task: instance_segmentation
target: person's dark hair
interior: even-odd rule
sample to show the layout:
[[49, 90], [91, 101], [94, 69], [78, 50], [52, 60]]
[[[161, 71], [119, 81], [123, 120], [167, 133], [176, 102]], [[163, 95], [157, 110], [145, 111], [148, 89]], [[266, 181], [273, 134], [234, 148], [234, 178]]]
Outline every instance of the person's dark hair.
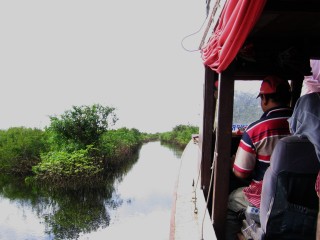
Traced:
[[289, 105], [291, 100], [291, 93], [286, 86], [280, 85], [277, 87], [276, 93], [270, 94], [266, 94], [264, 95], [267, 100], [270, 99], [274, 102], [279, 104], [280, 105]]

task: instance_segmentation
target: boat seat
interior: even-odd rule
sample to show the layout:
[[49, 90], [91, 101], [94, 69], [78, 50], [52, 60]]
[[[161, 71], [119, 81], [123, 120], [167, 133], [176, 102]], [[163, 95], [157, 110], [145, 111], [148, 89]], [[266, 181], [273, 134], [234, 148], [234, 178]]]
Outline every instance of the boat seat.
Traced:
[[320, 166], [314, 147], [307, 138], [301, 138], [297, 136], [288, 136], [280, 140], [276, 146], [271, 157], [271, 163], [264, 176], [259, 216], [260, 224], [257, 224], [253, 230], [254, 234], [253, 239], [299, 239], [304, 240], [311, 239], [315, 239], [319, 201], [315, 190], [315, 182]]

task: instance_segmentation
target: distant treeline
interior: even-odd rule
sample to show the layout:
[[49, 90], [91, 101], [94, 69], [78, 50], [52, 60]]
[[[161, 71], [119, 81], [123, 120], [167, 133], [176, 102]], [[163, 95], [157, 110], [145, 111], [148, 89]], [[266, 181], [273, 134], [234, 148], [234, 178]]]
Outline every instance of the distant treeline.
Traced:
[[182, 148], [184, 148], [189, 142], [191, 140], [192, 134], [198, 134], [199, 132], [199, 127], [190, 125], [176, 125], [178, 126], [174, 127], [172, 131], [163, 133], [160, 134], [160, 138], [161, 142], [164, 142], [173, 144], [178, 146]]
[[121, 129], [109, 129], [118, 120], [114, 112], [114, 108], [106, 107], [97, 104], [90, 106], [73, 106], [71, 110], [65, 111], [61, 116], [50, 116], [50, 125], [43, 130], [33, 128], [19, 127], [15, 127], [4, 130], [0, 130], [0, 172], [23, 176], [30, 183], [49, 184], [55, 186], [74, 186], [78, 184], [94, 184], [100, 181], [107, 172], [114, 170], [137, 151], [143, 142], [159, 140], [184, 147], [190, 140], [193, 133], [198, 133], [198, 127], [180, 125], [175, 127], [171, 132], [151, 134], [139, 132], [137, 129], [119, 128]]

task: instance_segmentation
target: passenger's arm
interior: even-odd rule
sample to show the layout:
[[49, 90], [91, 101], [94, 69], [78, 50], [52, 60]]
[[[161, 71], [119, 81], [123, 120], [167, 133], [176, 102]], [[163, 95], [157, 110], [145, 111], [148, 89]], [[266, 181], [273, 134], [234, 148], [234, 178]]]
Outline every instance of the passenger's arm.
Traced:
[[233, 172], [237, 178], [246, 179], [250, 177], [251, 177], [253, 171], [255, 166], [255, 154], [249, 153], [240, 148], [238, 148], [237, 154], [235, 157], [234, 162], [232, 168]]
[[245, 179], [249, 177], [250, 177], [251, 174], [250, 173], [246, 173], [240, 172], [236, 170], [233, 168], [233, 171], [236, 177], [237, 176], [239, 178]]
[[243, 179], [250, 177], [255, 167], [256, 155], [256, 153], [252, 142], [248, 135], [244, 133], [240, 142], [233, 162], [233, 166], [232, 168], [234, 173], [236, 177]]

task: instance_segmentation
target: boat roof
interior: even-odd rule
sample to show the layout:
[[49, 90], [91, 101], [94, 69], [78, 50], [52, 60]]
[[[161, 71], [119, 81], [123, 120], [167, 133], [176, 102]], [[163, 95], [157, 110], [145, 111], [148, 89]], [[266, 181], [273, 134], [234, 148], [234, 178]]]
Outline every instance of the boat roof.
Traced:
[[[236, 7], [233, 5], [245, 4], [245, 2], [256, 3], [258, 2], [262, 4], [262, 11], [258, 12], [258, 8], [248, 7], [245, 12], [251, 14], [250, 19], [254, 19], [255, 14], [259, 15], [255, 23], [248, 33], [244, 37], [240, 48], [234, 50], [235, 52], [231, 62], [236, 62], [236, 70], [240, 76], [255, 75], [263, 75], [275, 69], [279, 69], [281, 64], [281, 59], [287, 60], [287, 63], [306, 57], [320, 60], [320, 1], [316, 0], [263, 0], [255, 1], [229, 0], [227, 1], [215, 1], [224, 7], [222, 11], [216, 11], [216, 14], [220, 14], [219, 17], [215, 16], [214, 30], [210, 38], [216, 37], [215, 35], [224, 35], [220, 33], [231, 24], [242, 26], [238, 22], [244, 20], [238, 15], [236, 21], [232, 22], [232, 17], [230, 13], [226, 18], [227, 8]], [[224, 46], [211, 44], [209, 39], [202, 51], [211, 48], [220, 48], [218, 51]], [[282, 65], [282, 74], [289, 78], [294, 74], [291, 68], [284, 69]], [[241, 36], [238, 32], [234, 41], [241, 41]], [[223, 62], [220, 58], [218, 65]], [[227, 39], [223, 44], [227, 45]], [[223, 24], [219, 23], [222, 21], [226, 22]], [[239, 27], [239, 32], [243, 28]], [[212, 70], [217, 70], [213, 66]], [[226, 69], [219, 70], [221, 72]], [[206, 66], [205, 59], [203, 58]]]

